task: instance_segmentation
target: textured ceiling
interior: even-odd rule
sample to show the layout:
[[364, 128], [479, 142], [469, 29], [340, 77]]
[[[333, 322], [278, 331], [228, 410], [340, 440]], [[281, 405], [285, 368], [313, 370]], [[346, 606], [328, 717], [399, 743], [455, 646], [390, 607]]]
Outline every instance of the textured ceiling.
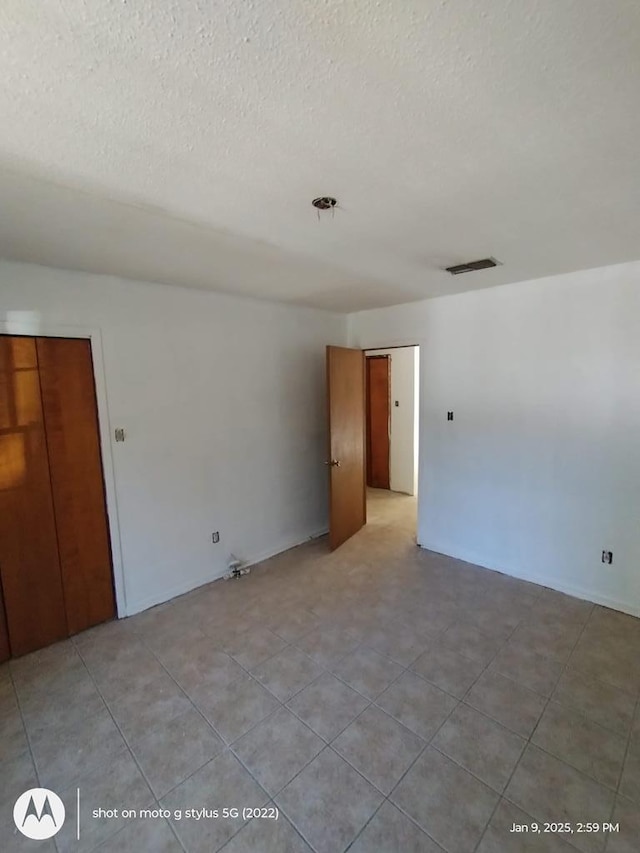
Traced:
[[[637, 155], [640, 136], [640, 3], [635, 0], [291, 0], [83, 0], [4, 0], [0, 6], [0, 255], [9, 258], [234, 292], [342, 310], [355, 310], [640, 258], [640, 173]], [[501, 259], [503, 267], [453, 278], [440, 270], [446, 265], [488, 255]], [[309, 200], [323, 193], [337, 196], [341, 209], [318, 220]]]

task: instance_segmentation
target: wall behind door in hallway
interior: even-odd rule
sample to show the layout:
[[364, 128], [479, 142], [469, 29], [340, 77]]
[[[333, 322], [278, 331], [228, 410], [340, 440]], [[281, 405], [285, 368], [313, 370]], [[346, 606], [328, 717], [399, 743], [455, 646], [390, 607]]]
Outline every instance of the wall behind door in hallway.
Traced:
[[367, 350], [366, 355], [389, 355], [391, 359], [391, 438], [390, 461], [390, 490], [415, 495], [417, 490], [418, 460], [418, 391], [417, 380], [419, 368], [417, 347], [399, 347], [401, 348]]

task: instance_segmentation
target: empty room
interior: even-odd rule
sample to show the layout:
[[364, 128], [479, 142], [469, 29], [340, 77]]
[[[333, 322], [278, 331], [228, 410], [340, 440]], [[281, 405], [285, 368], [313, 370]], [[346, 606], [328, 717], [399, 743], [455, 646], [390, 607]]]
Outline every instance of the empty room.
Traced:
[[3, 0], [0, 14], [0, 850], [75, 853], [636, 853], [640, 848], [640, 7], [636, 0], [287, 0], [49, 0]]

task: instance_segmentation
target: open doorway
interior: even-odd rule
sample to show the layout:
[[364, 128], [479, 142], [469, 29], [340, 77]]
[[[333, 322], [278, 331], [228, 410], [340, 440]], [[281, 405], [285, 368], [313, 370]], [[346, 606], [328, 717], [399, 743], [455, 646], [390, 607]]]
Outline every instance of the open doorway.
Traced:
[[419, 419], [419, 346], [365, 350], [366, 410], [366, 468], [367, 520], [369, 524], [400, 527], [415, 535], [417, 518]]

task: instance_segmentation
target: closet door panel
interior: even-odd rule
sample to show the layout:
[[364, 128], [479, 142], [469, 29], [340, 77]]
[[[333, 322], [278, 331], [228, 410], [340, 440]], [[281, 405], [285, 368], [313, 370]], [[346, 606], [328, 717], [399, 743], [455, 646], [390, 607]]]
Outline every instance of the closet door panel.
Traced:
[[12, 656], [18, 656], [50, 644], [67, 636], [67, 628], [41, 399], [36, 346], [34, 338], [0, 336], [0, 574], [7, 626]]
[[11, 652], [7, 625], [6, 620], [1, 583], [0, 585], [0, 663], [1, 663], [9, 659]]
[[109, 532], [106, 510], [91, 349], [89, 340], [56, 338], [37, 338], [37, 346], [56, 524], [69, 632], [73, 634], [114, 617], [115, 612]]

